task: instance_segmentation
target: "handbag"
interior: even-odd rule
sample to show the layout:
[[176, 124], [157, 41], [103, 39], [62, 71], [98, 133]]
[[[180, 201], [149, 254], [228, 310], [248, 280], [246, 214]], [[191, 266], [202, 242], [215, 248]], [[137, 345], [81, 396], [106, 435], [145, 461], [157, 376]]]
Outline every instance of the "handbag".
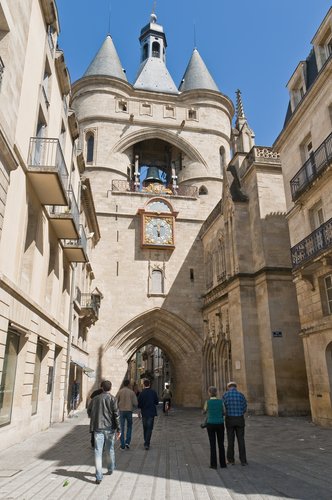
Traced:
[[207, 416], [200, 425], [201, 428], [203, 429], [207, 427]]

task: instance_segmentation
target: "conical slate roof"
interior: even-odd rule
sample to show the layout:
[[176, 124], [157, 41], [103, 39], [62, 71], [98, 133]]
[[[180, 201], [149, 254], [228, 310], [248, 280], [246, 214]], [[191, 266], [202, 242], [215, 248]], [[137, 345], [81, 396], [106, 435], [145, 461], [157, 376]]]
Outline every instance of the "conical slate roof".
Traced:
[[189, 90], [200, 89], [206, 89], [220, 92], [217, 86], [207, 68], [197, 49], [195, 48], [189, 62], [183, 78], [179, 87], [179, 91], [182, 92]]
[[150, 57], [143, 62], [140, 67], [133, 88], [153, 91], [179, 94], [178, 90], [164, 62], [160, 59], [155, 57]]
[[127, 81], [127, 79], [111, 37], [112, 36], [108, 35], [102, 45], [98, 52], [90, 64], [83, 76], [94, 76], [99, 75], [116, 77], [121, 79]]

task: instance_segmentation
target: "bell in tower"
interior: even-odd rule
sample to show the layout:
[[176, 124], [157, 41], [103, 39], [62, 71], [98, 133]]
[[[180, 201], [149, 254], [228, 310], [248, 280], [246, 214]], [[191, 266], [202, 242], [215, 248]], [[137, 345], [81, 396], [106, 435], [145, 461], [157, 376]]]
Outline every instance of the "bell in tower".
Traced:
[[151, 184], [159, 183], [157, 184], [163, 184], [163, 182], [159, 174], [159, 170], [158, 168], [154, 166], [150, 166], [149, 168], [148, 166], [147, 174], [143, 182], [143, 184], [145, 187]]

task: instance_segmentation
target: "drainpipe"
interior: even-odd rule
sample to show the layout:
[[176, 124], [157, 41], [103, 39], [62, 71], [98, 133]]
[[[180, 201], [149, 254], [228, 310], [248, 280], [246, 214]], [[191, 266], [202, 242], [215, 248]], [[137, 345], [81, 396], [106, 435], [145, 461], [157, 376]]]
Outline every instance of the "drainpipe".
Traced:
[[76, 271], [77, 263], [72, 269], [71, 287], [70, 296], [70, 307], [69, 311], [68, 332], [68, 343], [67, 348], [66, 367], [66, 371], [64, 389], [64, 393], [63, 416], [63, 422], [67, 414], [66, 407], [67, 407], [69, 386], [70, 366], [71, 349], [72, 339], [73, 310], [74, 308], [74, 293], [76, 277]]

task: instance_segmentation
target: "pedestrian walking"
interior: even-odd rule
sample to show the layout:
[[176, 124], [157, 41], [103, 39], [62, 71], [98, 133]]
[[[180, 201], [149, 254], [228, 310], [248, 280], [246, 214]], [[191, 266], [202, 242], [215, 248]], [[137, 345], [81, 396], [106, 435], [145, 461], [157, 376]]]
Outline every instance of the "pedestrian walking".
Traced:
[[146, 379], [143, 384], [143, 389], [138, 398], [138, 407], [141, 411], [143, 428], [144, 442], [144, 446], [145, 450], [149, 450], [150, 444], [154, 423], [154, 419], [157, 414], [157, 410], [156, 408], [159, 402], [158, 396], [156, 392], [152, 388], [151, 390], [150, 381]]
[[237, 390], [237, 386], [236, 382], [232, 381], [227, 384], [227, 390], [223, 397], [223, 401], [226, 409], [226, 426], [228, 446], [227, 447], [227, 461], [231, 464], [235, 464], [234, 452], [235, 434], [237, 439], [240, 461], [243, 466], [248, 465], [246, 455], [245, 441], [244, 437], [245, 433], [245, 420], [244, 415], [247, 408], [247, 402], [245, 396]]
[[227, 467], [226, 463], [224, 443], [224, 418], [223, 401], [217, 398], [217, 388], [214, 386], [210, 386], [208, 390], [209, 398], [204, 405], [204, 412], [207, 416], [206, 421], [206, 425], [210, 446], [210, 468], [217, 469], [217, 457], [216, 440], [218, 444], [219, 462], [221, 468]]
[[120, 429], [120, 421], [116, 398], [110, 394], [112, 383], [106, 380], [101, 383], [103, 392], [92, 399], [89, 404], [87, 412], [90, 418], [90, 431], [94, 432], [95, 446], [95, 455], [96, 484], [100, 484], [103, 478], [102, 463], [103, 447], [105, 452], [106, 464], [108, 474], [112, 474], [115, 467], [115, 457], [114, 448], [115, 434], [119, 440], [121, 434]]
[[133, 390], [129, 388], [130, 381], [126, 378], [123, 383], [123, 388], [118, 391], [117, 398], [118, 406], [120, 414], [121, 438], [121, 449], [129, 449], [131, 441], [132, 434], [133, 416], [133, 410], [137, 407], [138, 403], [137, 398]]
[[78, 407], [80, 399], [80, 383], [75, 379], [72, 384], [71, 389], [71, 397], [70, 408], [72, 412], [72, 414], [70, 415], [74, 416], [75, 412]]
[[[103, 393], [102, 384], [99, 389], [97, 389], [91, 393], [90, 398], [91, 399], [92, 399], [96, 396], [102, 393], [102, 391]], [[91, 447], [94, 448], [95, 441], [94, 440], [94, 432], [92, 431], [90, 431], [91, 437]]]
[[172, 392], [170, 389], [170, 387], [168, 383], [167, 385], [166, 383], [165, 388], [162, 393], [163, 409], [163, 413], [165, 413], [165, 410], [166, 402], [168, 402], [168, 407], [170, 410], [171, 406]]

